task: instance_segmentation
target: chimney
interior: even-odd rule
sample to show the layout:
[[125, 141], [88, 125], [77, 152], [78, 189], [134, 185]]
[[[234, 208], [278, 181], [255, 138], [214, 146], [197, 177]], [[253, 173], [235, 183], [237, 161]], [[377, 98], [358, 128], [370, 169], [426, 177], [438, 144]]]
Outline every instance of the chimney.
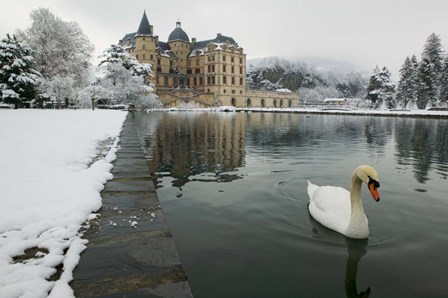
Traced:
[[153, 25], [150, 25], [150, 33], [152, 36], [153, 32]]
[[196, 37], [193, 37], [192, 40], [192, 44], [195, 44], [196, 42]]

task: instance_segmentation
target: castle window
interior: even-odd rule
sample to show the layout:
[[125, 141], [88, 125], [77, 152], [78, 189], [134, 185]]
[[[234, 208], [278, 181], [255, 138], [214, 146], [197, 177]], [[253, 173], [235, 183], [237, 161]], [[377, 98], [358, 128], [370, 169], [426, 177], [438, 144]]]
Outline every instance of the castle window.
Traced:
[[194, 81], [194, 86], [198, 85], [197, 84], [197, 78], [195, 76]]
[[226, 89], [225, 90], [224, 88], [223, 93], [226, 93]]
[[158, 59], [157, 62], [159, 64], [161, 64], [161, 59]]
[[200, 73], [200, 69], [198, 67], [196, 70], [195, 68], [195, 73]]
[[227, 84], [227, 78], [225, 75], [223, 78], [223, 84]]
[[243, 64], [243, 60], [244, 59], [240, 58], [240, 64]]
[[244, 68], [240, 67], [240, 74], [243, 74], [243, 69]]
[[136, 58], [138, 61], [138, 54], [136, 54]]
[[232, 90], [232, 94], [235, 94], [236, 93], [235, 90]]
[[231, 80], [232, 85], [235, 85], [235, 79], [233, 76]]
[[240, 84], [242, 87], [243, 83], [243, 78], [240, 78]]
[[215, 65], [212, 65], [212, 72], [215, 72]]
[[223, 55], [223, 61], [226, 61], [226, 57], [227, 56]]
[[234, 57], [231, 57], [231, 63], [234, 63]]
[[202, 85], [203, 84], [203, 80], [201, 76], [199, 79], [199, 84]]
[[147, 59], [145, 58], [145, 54], [143, 54], [143, 60]]
[[225, 74], [226, 70], [226, 65], [223, 65], [223, 71]]
[[142, 50], [145, 50], [146, 47], [145, 44], [142, 44]]
[[234, 71], [234, 66], [232, 66], [231, 68], [231, 72], [233, 75]]
[[150, 60], [153, 60], [154, 58], [152, 53], [150, 56]]
[[240, 94], [243, 94], [242, 90], [240, 90]]
[[196, 62], [196, 66], [199, 66], [199, 59], [197, 59]]

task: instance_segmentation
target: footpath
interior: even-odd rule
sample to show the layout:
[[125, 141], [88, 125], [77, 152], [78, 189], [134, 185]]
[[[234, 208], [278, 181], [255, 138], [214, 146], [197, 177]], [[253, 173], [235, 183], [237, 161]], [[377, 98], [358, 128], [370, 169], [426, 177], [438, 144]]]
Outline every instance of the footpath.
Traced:
[[119, 148], [112, 172], [114, 179], [106, 183], [105, 188], [102, 192], [103, 206], [97, 219], [91, 221], [90, 226], [85, 235], [89, 242], [74, 273], [74, 279], [71, 285], [77, 297], [105, 297], [109, 298], [124, 297], [193, 297], [187, 279], [186, 273], [182, 268], [176, 248], [159, 202], [155, 188], [137, 133], [133, 117], [129, 112], [120, 137]]

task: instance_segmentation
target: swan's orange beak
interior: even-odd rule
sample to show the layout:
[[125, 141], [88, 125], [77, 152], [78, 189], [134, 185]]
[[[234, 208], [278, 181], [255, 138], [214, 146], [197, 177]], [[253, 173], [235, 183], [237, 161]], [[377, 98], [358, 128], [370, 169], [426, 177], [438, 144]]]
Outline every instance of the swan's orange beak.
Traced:
[[377, 187], [379, 187], [379, 183], [376, 181], [372, 179], [374, 181], [372, 181], [368, 184], [368, 188], [371, 193], [372, 196], [375, 201], [378, 202], [380, 201], [380, 197], [378, 192]]

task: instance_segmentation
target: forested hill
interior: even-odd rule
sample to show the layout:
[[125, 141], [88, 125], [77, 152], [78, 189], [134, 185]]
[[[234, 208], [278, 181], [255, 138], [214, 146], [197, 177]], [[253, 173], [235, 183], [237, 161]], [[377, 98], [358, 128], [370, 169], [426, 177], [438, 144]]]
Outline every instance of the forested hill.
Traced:
[[329, 60], [316, 60], [308, 63], [303, 61], [291, 60], [276, 57], [248, 60], [247, 81], [247, 86], [251, 89], [267, 90], [288, 89], [294, 92], [299, 92], [303, 101], [320, 101], [325, 98], [332, 97], [363, 98], [366, 94], [366, 87], [368, 82], [369, 74], [358, 70], [354, 66]]

